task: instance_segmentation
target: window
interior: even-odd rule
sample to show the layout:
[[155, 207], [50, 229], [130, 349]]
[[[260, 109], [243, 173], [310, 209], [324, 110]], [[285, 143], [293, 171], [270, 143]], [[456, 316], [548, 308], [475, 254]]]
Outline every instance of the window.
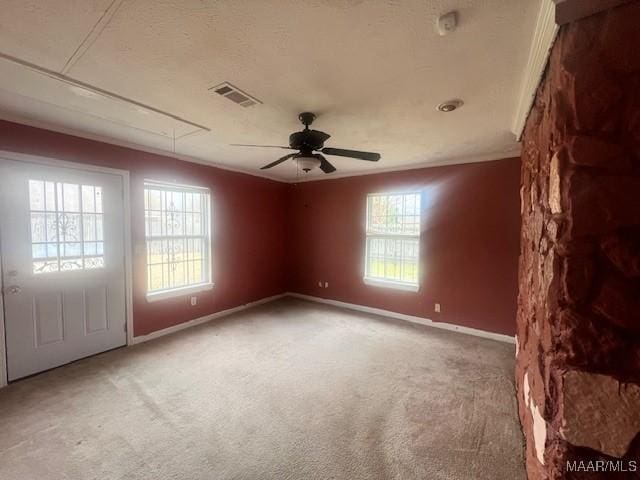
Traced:
[[104, 254], [102, 192], [101, 187], [39, 180], [29, 180], [29, 190], [31, 229], [32, 266], [34, 274], [93, 269], [104, 267]]
[[366, 236], [365, 283], [375, 285], [392, 287], [414, 291], [418, 291], [419, 265], [420, 211], [421, 193], [406, 193], [404, 194], [371, 194], [367, 196]]
[[209, 190], [202, 188], [167, 184], [148, 181], [145, 184], [145, 224], [147, 255], [147, 273], [148, 299], [152, 300], [190, 293], [211, 288], [210, 255], [210, 199]]

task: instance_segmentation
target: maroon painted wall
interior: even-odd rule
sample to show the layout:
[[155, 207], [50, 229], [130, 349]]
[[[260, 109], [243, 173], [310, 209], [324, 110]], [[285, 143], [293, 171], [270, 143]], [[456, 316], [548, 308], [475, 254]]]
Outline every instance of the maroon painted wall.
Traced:
[[[515, 158], [489, 162], [430, 168], [301, 183], [290, 186], [289, 216], [289, 247], [287, 255], [290, 291], [352, 303], [510, 335], [515, 332], [520, 221], [519, 179], [521, 162]], [[366, 194], [394, 191], [423, 191], [423, 220], [420, 249], [421, 287], [417, 293], [370, 286], [363, 284], [365, 233]], [[434, 313], [434, 302], [441, 302], [441, 314]], [[318, 281], [329, 282], [329, 288], [319, 288]]]
[[[285, 278], [282, 270], [285, 241], [285, 209], [287, 198], [287, 185], [253, 176], [187, 162], [167, 157], [7, 122], [0, 121], [0, 149], [76, 162], [129, 170], [131, 182], [132, 235], [134, 247], [133, 270], [134, 335], [141, 335], [285, 291]], [[213, 278], [215, 285], [212, 291], [200, 293], [197, 306], [191, 307], [188, 296], [150, 303], [146, 302], [146, 256], [135, 252], [144, 251], [143, 179], [151, 179], [210, 187], [213, 201]]]
[[[520, 163], [516, 159], [379, 174], [290, 185], [167, 157], [7, 122], [0, 121], [0, 149], [76, 162], [129, 170], [131, 178], [133, 252], [134, 334], [141, 335], [288, 290], [511, 335], [515, 332], [519, 211], [518, 183]], [[146, 273], [144, 250], [143, 182], [145, 178], [210, 187], [214, 204], [213, 261], [214, 290], [198, 294], [198, 306], [190, 306], [188, 296], [151, 303], [146, 302]], [[418, 189], [424, 191], [421, 249], [421, 290], [416, 293], [367, 286], [362, 283], [365, 203], [367, 193]], [[434, 301], [442, 304], [442, 313], [436, 314], [433, 310]], [[329, 288], [323, 290], [316, 285], [319, 280], [329, 282]]]

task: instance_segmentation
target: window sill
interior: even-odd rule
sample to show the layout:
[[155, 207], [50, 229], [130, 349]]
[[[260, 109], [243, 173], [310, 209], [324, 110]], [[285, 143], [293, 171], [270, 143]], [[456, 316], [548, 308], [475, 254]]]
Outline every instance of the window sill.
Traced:
[[206, 283], [191, 286], [162, 291], [157, 292], [147, 293], [146, 298], [149, 303], [176, 297], [186, 296], [192, 294], [200, 292], [212, 290], [214, 283]]
[[366, 285], [407, 291], [416, 292], [419, 290], [419, 285], [415, 284], [411, 284], [378, 279], [368, 278], [366, 276], [363, 280]]

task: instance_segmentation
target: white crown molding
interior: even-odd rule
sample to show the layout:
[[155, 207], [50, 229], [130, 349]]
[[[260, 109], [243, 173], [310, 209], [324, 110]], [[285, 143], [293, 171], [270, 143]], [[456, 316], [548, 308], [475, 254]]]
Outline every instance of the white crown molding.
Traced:
[[441, 329], [489, 339], [511, 344], [515, 344], [515, 337], [463, 326], [442, 322], [435, 322], [429, 319], [376, 308], [329, 299], [291, 292], [289, 292], [285, 295], [297, 298], [362, 312], [391, 318]]
[[283, 179], [267, 175], [248, 169], [239, 169], [230, 167], [226, 165], [193, 157], [142, 145], [136, 143], [118, 140], [110, 137], [90, 133], [45, 122], [0, 111], [0, 120], [4, 120], [10, 122], [51, 131], [63, 134], [108, 144], [152, 154], [216, 168], [223, 170], [244, 174], [283, 183], [288, 183], [288, 181]]
[[288, 179], [283, 181], [293, 184], [309, 182], [330, 180], [351, 177], [358, 177], [377, 174], [399, 172], [403, 171], [464, 164], [485, 162], [516, 157], [520, 157], [521, 153], [521, 146], [501, 152], [453, 157], [448, 159], [417, 163], [418, 164], [368, 170], [360, 172], [340, 173], [328, 175], [305, 177], [304, 176], [294, 179]]
[[555, 21], [555, 10], [556, 6], [554, 0], [541, 0], [536, 25], [522, 82], [516, 111], [512, 125], [512, 131], [516, 136], [520, 140], [526, 121], [534, 101], [536, 92], [542, 78], [548, 60], [549, 54], [555, 40], [558, 31], [558, 27]]
[[68, 135], [153, 154], [220, 169], [253, 176], [282, 183], [296, 184], [297, 183], [328, 180], [342, 178], [395, 172], [451, 165], [456, 165], [497, 160], [506, 158], [519, 157], [521, 152], [520, 147], [501, 152], [455, 157], [439, 161], [423, 162], [418, 164], [377, 169], [359, 172], [318, 176], [319, 177], [282, 178], [266, 175], [258, 171], [234, 168], [222, 164], [172, 152], [150, 147], [135, 143], [118, 140], [113, 138], [69, 128], [25, 117], [15, 115], [0, 111], [0, 120], [33, 127]]

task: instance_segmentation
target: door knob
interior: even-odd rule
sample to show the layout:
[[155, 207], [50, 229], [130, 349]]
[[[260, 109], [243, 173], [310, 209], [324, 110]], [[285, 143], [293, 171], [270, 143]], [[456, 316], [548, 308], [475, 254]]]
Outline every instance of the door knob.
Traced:
[[10, 285], [12, 286], [8, 286], [5, 290], [5, 293], [16, 294], [20, 292], [21, 291], [21, 287], [17, 285]]

